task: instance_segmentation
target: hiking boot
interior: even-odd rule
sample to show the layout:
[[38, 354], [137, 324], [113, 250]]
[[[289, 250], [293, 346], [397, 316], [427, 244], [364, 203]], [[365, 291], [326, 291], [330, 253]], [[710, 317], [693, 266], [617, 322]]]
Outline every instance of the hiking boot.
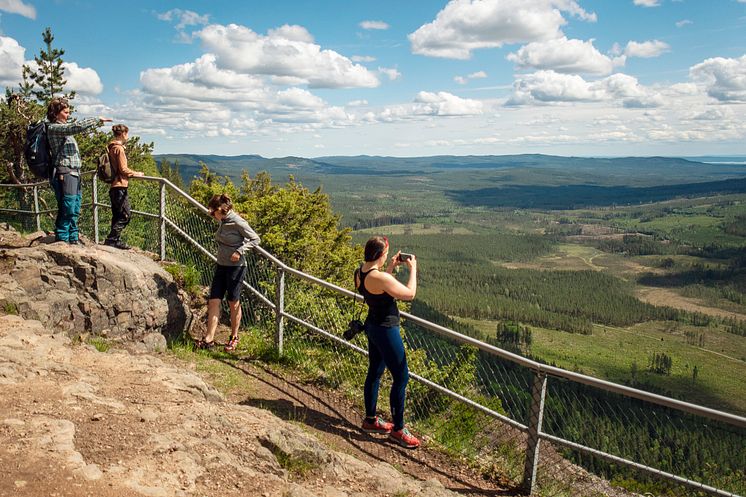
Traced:
[[381, 417], [376, 417], [374, 421], [370, 422], [366, 419], [364, 419], [361, 427], [363, 431], [367, 433], [388, 434], [392, 433], [393, 427], [393, 423], [388, 422], [384, 421]]
[[407, 428], [400, 429], [402, 430], [392, 431], [389, 435], [389, 439], [395, 442], [405, 448], [412, 449], [418, 448], [420, 445], [420, 441], [409, 432]]

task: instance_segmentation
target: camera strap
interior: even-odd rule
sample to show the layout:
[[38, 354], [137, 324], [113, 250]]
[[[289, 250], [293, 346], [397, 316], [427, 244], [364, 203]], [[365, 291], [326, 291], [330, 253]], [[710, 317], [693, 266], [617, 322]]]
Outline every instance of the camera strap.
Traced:
[[[354, 274], [356, 275], [361, 285], [362, 283], [362, 269], [363, 265], [361, 264], [356, 270]], [[358, 313], [356, 320], [361, 320], [364, 305], [361, 304]], [[354, 309], [357, 305], [357, 299], [353, 297], [353, 316], [354, 314]], [[355, 283], [354, 288], [355, 295], [359, 294], [358, 293], [358, 287]], [[365, 296], [361, 294], [363, 297], [363, 302], [365, 302]], [[354, 277], [353, 281], [356, 279]]]

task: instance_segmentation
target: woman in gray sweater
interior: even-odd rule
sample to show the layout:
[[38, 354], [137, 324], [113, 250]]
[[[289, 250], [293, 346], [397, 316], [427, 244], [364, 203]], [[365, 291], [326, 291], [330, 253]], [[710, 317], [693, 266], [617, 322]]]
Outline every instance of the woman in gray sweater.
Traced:
[[216, 239], [218, 244], [217, 263], [208, 301], [207, 331], [203, 339], [197, 342], [198, 348], [210, 349], [214, 346], [214, 338], [219, 318], [221, 301], [227, 293], [230, 311], [231, 333], [229, 340], [225, 347], [226, 352], [235, 350], [238, 344], [238, 330], [242, 315], [240, 304], [240, 294], [247, 267], [245, 252], [260, 243], [260, 238], [245, 220], [232, 210], [232, 203], [230, 198], [225, 194], [213, 196], [208, 204], [209, 213], [221, 224], [216, 233]]

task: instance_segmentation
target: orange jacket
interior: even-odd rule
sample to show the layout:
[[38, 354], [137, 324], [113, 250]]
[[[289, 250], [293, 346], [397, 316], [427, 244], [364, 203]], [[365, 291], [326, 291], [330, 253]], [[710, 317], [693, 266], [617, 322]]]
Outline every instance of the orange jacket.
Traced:
[[112, 140], [108, 145], [109, 159], [116, 168], [117, 174], [110, 186], [111, 188], [118, 187], [124, 188], [128, 187], [128, 178], [129, 178], [137, 174], [137, 172], [129, 169], [124, 145], [118, 140]]

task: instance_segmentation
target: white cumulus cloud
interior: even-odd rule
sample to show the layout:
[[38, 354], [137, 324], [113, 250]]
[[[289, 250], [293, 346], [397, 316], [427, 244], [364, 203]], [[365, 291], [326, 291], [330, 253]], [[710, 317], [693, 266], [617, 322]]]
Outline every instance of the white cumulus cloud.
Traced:
[[385, 75], [390, 79], [388, 80], [395, 80], [401, 77], [401, 73], [395, 68], [389, 68], [379, 67], [378, 72]]
[[487, 78], [487, 73], [484, 71], [477, 71], [464, 76], [455, 76], [454, 81], [460, 84], [467, 84], [470, 80], [477, 79], [482, 79]]
[[188, 10], [177, 9], [172, 9], [166, 12], [157, 14], [157, 19], [170, 22], [176, 22], [175, 28], [180, 31], [183, 30], [189, 26], [206, 25], [209, 21], [209, 14], [201, 15], [195, 12]]
[[293, 108], [318, 109], [325, 107], [325, 102], [319, 97], [304, 89], [298, 88], [291, 88], [277, 92], [277, 103], [288, 106]]
[[416, 103], [421, 104], [418, 108], [419, 113], [426, 113], [431, 115], [446, 116], [477, 115], [483, 113], [483, 104], [480, 100], [466, 99], [462, 98], [447, 92], [439, 92], [435, 93], [422, 91], [417, 94], [415, 101]]
[[593, 45], [593, 40], [586, 41], [561, 37], [561, 38], [549, 41], [533, 42], [522, 47], [515, 53], [508, 54], [507, 59], [517, 64], [518, 68], [549, 69], [563, 73], [580, 73], [604, 75], [612, 72], [614, 64], [611, 58], [600, 53]]
[[629, 41], [624, 51], [624, 55], [629, 57], [650, 58], [656, 57], [670, 50], [670, 46], [666, 43], [658, 40], [652, 40], [643, 42]]
[[521, 43], [554, 39], [562, 36], [561, 27], [566, 23], [563, 12], [588, 21], [596, 21], [596, 14], [584, 11], [575, 0], [451, 0], [437, 15], [435, 20], [422, 26], [408, 36], [413, 53], [430, 56], [459, 59], [469, 59], [473, 50], [485, 48], [496, 48], [508, 43]]
[[685, 19], [675, 22], [675, 24], [677, 28], [681, 28], [685, 26], [693, 24], [693, 21], [686, 19]]
[[171, 97], [186, 98], [191, 100], [212, 102], [219, 101], [262, 101], [266, 99], [266, 93], [261, 79], [250, 75], [237, 73], [233, 71], [218, 68], [215, 63], [215, 56], [211, 54], [205, 54], [194, 62], [177, 65], [169, 68], [153, 68], [143, 71], [140, 76], [140, 80], [146, 92], [161, 97]]
[[391, 26], [385, 22], [381, 21], [365, 20], [367, 21], [362, 21], [359, 25], [362, 29], [371, 30], [387, 30]]
[[99, 76], [95, 70], [91, 68], [84, 68], [79, 66], [74, 62], [65, 62], [63, 65], [65, 73], [65, 78], [67, 82], [66, 86], [66, 90], [73, 90], [82, 94], [97, 95], [103, 91], [103, 85]]
[[552, 71], [544, 70], [518, 78], [514, 83], [513, 94], [506, 104], [511, 105], [563, 103], [574, 102], [596, 102], [611, 101], [618, 102], [625, 108], [641, 108], [656, 107], [663, 104], [663, 98], [656, 92], [639, 84], [636, 78], [625, 74], [618, 73], [597, 81], [590, 82], [577, 75], [563, 74]]
[[708, 59], [690, 68], [689, 74], [693, 80], [704, 86], [707, 95], [720, 101], [727, 102], [746, 102], [746, 55], [739, 58], [728, 58], [718, 57]]
[[660, 0], [632, 0], [634, 1], [634, 5], [646, 7], [655, 7], [660, 6]]
[[0, 84], [7, 86], [15, 86], [21, 81], [22, 73], [22, 67], [24, 63], [25, 48], [19, 45], [15, 39], [8, 37], [0, 36]]
[[34, 6], [23, 2], [22, 0], [0, 0], [0, 11], [16, 14], [32, 19], [36, 19], [36, 10]]
[[305, 29], [299, 26], [284, 26], [276, 30], [272, 30], [265, 36], [256, 33], [247, 27], [234, 24], [226, 25], [209, 25], [196, 34], [202, 41], [205, 48], [216, 56], [216, 63], [219, 68], [242, 73], [260, 74], [296, 78], [311, 87], [328, 88], [377, 87], [380, 83], [376, 75], [363, 66], [354, 63], [348, 58], [332, 50], [324, 50], [318, 45], [310, 41], [312, 39]]

